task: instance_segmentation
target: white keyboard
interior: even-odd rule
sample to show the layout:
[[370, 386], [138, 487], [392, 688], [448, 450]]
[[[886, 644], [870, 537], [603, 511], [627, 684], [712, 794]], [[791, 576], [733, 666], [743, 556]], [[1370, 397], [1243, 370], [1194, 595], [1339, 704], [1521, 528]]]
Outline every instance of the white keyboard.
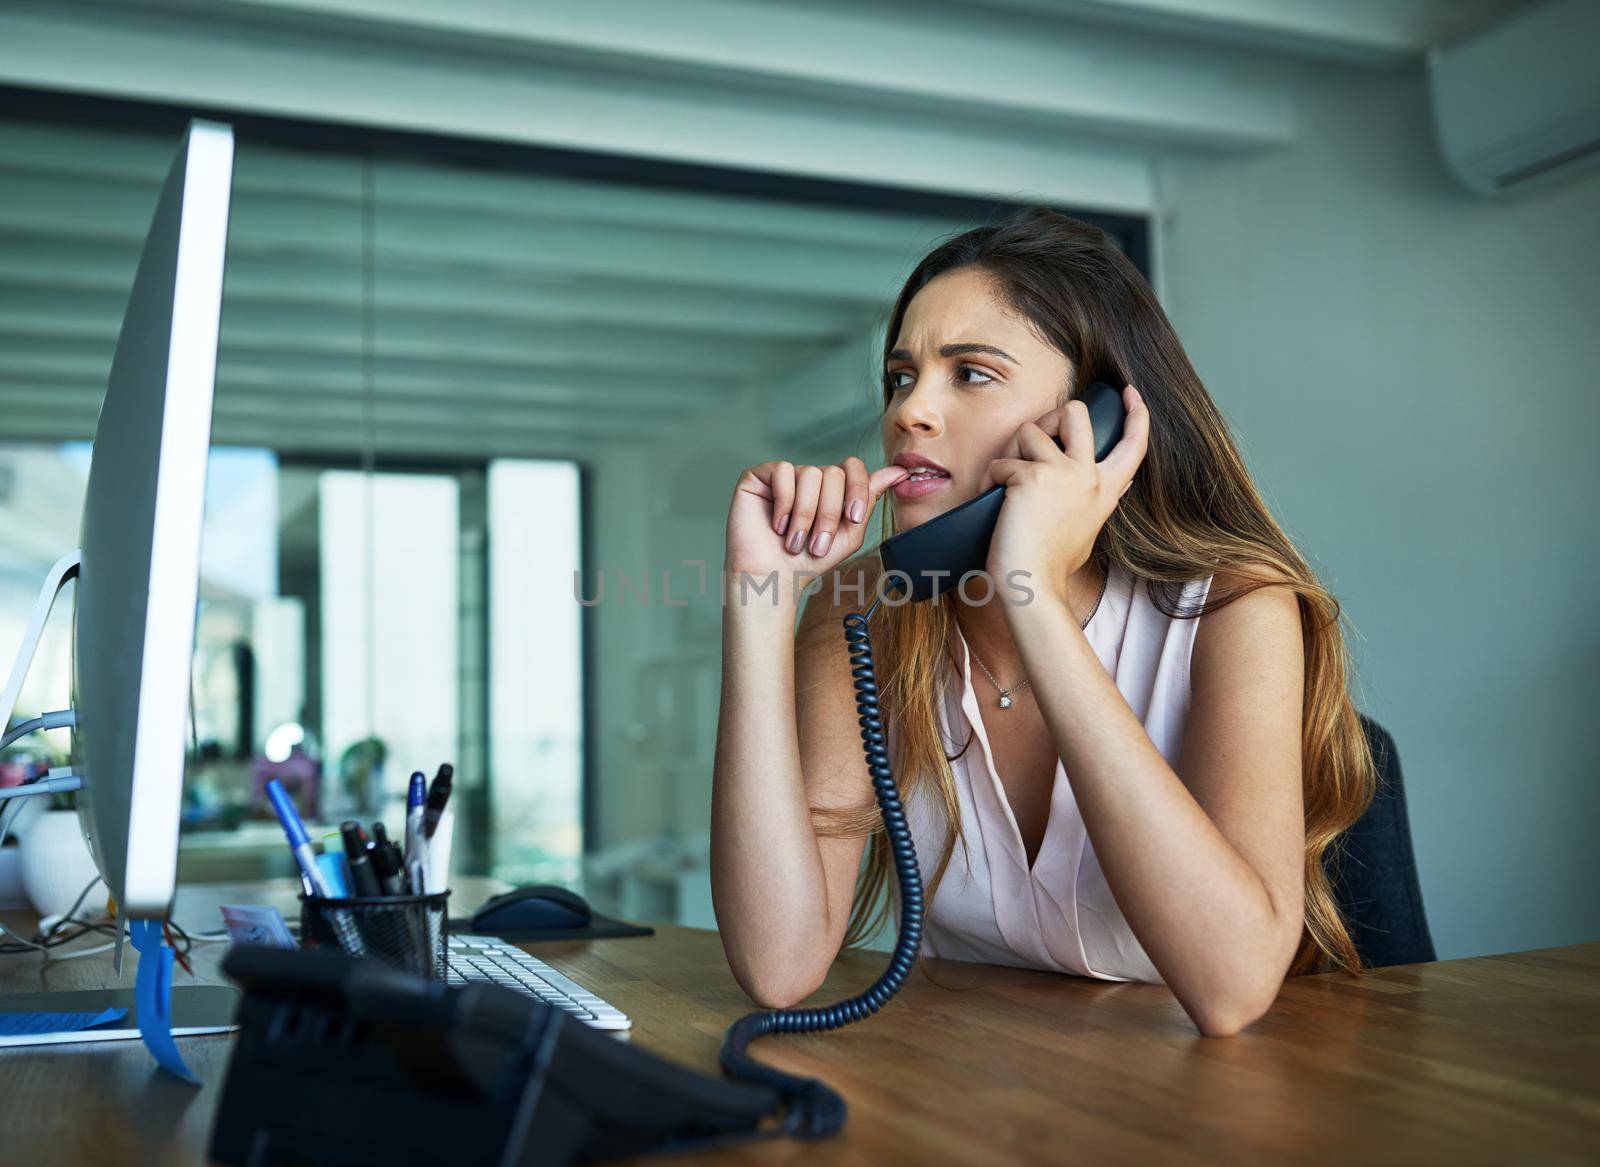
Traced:
[[628, 1030], [632, 1021], [622, 1012], [543, 962], [504, 940], [492, 937], [450, 935], [448, 939], [448, 961], [447, 984], [494, 983], [536, 998], [595, 1028], [605, 1030]]

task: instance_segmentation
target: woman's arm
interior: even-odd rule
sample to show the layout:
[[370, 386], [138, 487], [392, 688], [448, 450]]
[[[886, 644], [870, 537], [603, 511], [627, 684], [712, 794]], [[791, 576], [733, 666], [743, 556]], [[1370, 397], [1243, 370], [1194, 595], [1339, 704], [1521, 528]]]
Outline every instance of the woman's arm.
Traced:
[[[712, 892], [722, 943], [735, 977], [751, 998], [768, 1007], [787, 1007], [818, 988], [844, 940], [865, 838], [818, 838], [809, 808], [859, 808], [872, 802], [871, 784], [860, 744], [842, 617], [862, 584], [875, 581], [868, 564], [833, 570], [859, 550], [876, 501], [906, 470], [891, 466], [869, 474], [859, 458], [829, 468], [769, 462], [743, 472], [730, 512], [724, 582], [722, 686], [713, 781], [711, 838]], [[824, 587], [806, 603], [798, 632], [795, 623], [799, 587], [806, 578], [821, 578]]]
[[1304, 671], [1299, 607], [1291, 588], [1270, 585], [1199, 619], [1191, 661], [1191, 699], [1177, 772], [1164, 759], [1108, 674], [1064, 601], [1042, 592], [1031, 603], [1007, 606], [1007, 619], [1111, 891], [1141, 946], [1200, 1030], [1207, 1035], [1232, 1035], [1266, 1012], [1277, 994], [1302, 934], [1304, 852], [1300, 736]]
[[797, 634], [794, 596], [743, 603], [730, 595], [724, 614], [723, 678], [713, 785], [711, 854], [713, 898], [722, 942], [735, 978], [750, 996], [765, 1007], [788, 1007], [819, 988], [844, 939], [865, 838], [818, 838], [809, 806], [858, 806], [871, 798], [871, 787], [857, 732], [848, 659], [842, 639], [842, 611], [833, 617], [827, 588], [808, 602]]
[[1126, 386], [1124, 435], [1103, 460], [1096, 462], [1089, 411], [1078, 399], [1017, 431], [1017, 456], [991, 462], [990, 476], [1008, 488], [987, 564], [992, 578], [1007, 579], [1020, 568], [1037, 588], [1027, 603], [1007, 603], [1004, 613], [1116, 902], [1152, 962], [1204, 1034], [1234, 1034], [1271, 1006], [1302, 934], [1304, 833], [1300, 747], [1304, 669], [1298, 602], [1291, 589], [1279, 585], [1260, 589], [1200, 619], [1191, 659], [1191, 699], [1178, 766], [1183, 778], [1164, 759], [1096, 656], [1066, 598], [1065, 583], [1087, 562], [1098, 533], [1132, 483], [1148, 447], [1151, 417], [1136, 389]]

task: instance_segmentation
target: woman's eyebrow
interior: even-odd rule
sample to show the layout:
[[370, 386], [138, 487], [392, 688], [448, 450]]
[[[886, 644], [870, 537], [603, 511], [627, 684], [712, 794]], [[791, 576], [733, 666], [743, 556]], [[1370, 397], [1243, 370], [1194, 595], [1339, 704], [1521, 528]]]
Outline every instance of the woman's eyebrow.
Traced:
[[[940, 356], [946, 358], [962, 355], [976, 355], [981, 354], [999, 357], [1013, 364], [1018, 363], [1014, 357], [995, 346], [972, 342], [945, 344], [938, 351]], [[895, 349], [888, 354], [887, 360], [911, 360], [911, 353], [905, 349]]]

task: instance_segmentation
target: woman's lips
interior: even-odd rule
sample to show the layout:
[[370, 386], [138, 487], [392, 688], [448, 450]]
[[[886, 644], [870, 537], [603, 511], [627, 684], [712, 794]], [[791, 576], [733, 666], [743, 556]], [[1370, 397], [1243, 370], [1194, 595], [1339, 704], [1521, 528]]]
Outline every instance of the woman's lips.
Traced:
[[945, 475], [918, 476], [902, 479], [891, 488], [897, 499], [906, 500], [922, 498], [950, 485], [951, 479]]

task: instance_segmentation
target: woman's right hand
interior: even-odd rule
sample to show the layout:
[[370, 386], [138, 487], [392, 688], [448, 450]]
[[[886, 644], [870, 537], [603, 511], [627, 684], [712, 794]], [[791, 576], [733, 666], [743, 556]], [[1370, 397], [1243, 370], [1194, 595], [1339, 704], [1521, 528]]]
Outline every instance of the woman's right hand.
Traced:
[[734, 492], [727, 524], [725, 570], [730, 573], [748, 573], [760, 582], [776, 571], [781, 580], [801, 571], [820, 576], [861, 550], [868, 522], [882, 493], [910, 473], [901, 466], [887, 466], [869, 473], [861, 459], [852, 456], [835, 465], [819, 466], [770, 461], [742, 470]]

